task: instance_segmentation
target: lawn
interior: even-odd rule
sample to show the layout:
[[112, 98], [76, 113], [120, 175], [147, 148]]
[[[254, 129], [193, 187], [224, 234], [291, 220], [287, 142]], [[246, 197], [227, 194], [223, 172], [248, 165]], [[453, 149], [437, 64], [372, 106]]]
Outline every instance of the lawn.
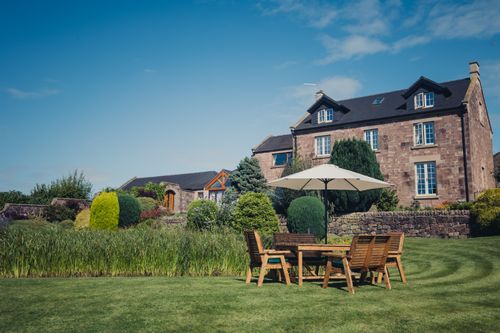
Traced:
[[269, 283], [258, 289], [255, 284], [247, 286], [241, 277], [95, 278], [0, 279], [0, 332], [166, 332], [171, 331], [196, 332], [200, 331], [307, 332], [383, 332], [429, 332], [433, 331], [466, 332], [498, 332], [500, 325], [500, 236], [461, 240], [407, 239], [404, 260], [407, 269], [408, 285], [401, 284], [393, 271], [393, 289], [388, 291], [381, 287], [367, 285], [356, 288], [356, 295], [349, 295], [341, 282], [323, 291], [318, 282], [306, 283], [301, 287]]

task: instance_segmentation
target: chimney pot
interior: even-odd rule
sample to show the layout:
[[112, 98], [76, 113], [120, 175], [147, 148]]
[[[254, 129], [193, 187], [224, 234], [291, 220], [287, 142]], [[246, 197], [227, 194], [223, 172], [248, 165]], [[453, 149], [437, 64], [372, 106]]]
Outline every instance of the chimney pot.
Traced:
[[324, 94], [325, 93], [321, 90], [320, 90], [316, 92], [315, 95], [315, 99], [316, 101], [322, 98]]
[[471, 61], [470, 63], [469, 61], [470, 75], [470, 79], [479, 79], [480, 75], [480, 71], [479, 64], [477, 61]]

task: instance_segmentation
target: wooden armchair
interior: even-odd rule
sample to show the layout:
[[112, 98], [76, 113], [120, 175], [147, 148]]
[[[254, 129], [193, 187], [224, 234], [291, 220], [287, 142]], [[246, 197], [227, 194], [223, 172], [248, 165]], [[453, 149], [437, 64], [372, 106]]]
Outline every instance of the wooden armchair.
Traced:
[[348, 289], [351, 294], [354, 294], [354, 290], [352, 276], [354, 272], [361, 273], [360, 280], [364, 280], [369, 272], [372, 274], [372, 284], [374, 281], [374, 277], [373, 273], [378, 273], [382, 275], [387, 289], [391, 289], [389, 277], [387, 273], [386, 262], [388, 254], [390, 236], [386, 235], [373, 236], [371, 235], [361, 235], [353, 238], [348, 256], [334, 253], [327, 253], [328, 260], [325, 270], [325, 274], [323, 282], [323, 288], [327, 288], [329, 283], [330, 278], [333, 272], [335, 278], [343, 278], [346, 280]]
[[[299, 233], [276, 233], [273, 235], [273, 239], [274, 247], [278, 250], [288, 250], [292, 247], [298, 244], [316, 244], [316, 238], [313, 234]], [[325, 259], [321, 251], [305, 251], [303, 255], [303, 262], [305, 267], [311, 275], [318, 275], [319, 267], [325, 265]], [[296, 266], [298, 263], [297, 257], [293, 253], [289, 253], [291, 254], [285, 256], [292, 265], [292, 266]], [[315, 269], [311, 268], [315, 266]]]
[[248, 248], [248, 252], [250, 257], [250, 261], [246, 276], [246, 283], [249, 284], [252, 277], [252, 272], [254, 268], [260, 268], [260, 271], [257, 285], [261, 288], [266, 274], [266, 270], [276, 270], [281, 271], [285, 279], [286, 284], [290, 286], [290, 278], [288, 270], [291, 266], [284, 257], [292, 252], [285, 250], [282, 251], [269, 249], [270, 250], [264, 250], [259, 233], [256, 231], [245, 231], [245, 236]]
[[[387, 234], [390, 236], [388, 258], [387, 257], [386, 267], [397, 267], [402, 282], [406, 285], [407, 281], [402, 262], [401, 257], [403, 253], [404, 237], [404, 232], [394, 232]], [[378, 279], [378, 283], [381, 283], [382, 277], [379, 273]]]

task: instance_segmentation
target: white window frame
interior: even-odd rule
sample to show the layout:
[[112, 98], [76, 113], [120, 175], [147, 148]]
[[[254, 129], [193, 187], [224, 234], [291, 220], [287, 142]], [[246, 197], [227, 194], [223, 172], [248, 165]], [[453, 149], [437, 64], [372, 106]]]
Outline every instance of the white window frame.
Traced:
[[[377, 151], [379, 150], [379, 142], [378, 138], [379, 138], [378, 132], [378, 128], [373, 128], [375, 129], [368, 129], [364, 131], [364, 140], [369, 143], [369, 144], [372, 149], [372, 150]], [[375, 149], [374, 144], [374, 135], [372, 135], [376, 132], [377, 134], [377, 141], [376, 139], [377, 146]], [[369, 134], [369, 140], [367, 136], [367, 135]]]
[[[333, 121], [333, 113], [334, 113], [332, 108], [325, 108], [327, 109], [322, 109], [318, 111], [318, 124], [325, 123], [329, 123]], [[331, 119], [329, 119], [328, 115], [331, 115]]]
[[[424, 108], [426, 108], [433, 107], [435, 103], [435, 96], [434, 92], [426, 92], [428, 93], [424, 93]], [[427, 104], [427, 96], [429, 96], [432, 95], [432, 104]]]
[[[331, 153], [331, 137], [328, 135], [324, 136], [318, 136], [314, 138], [315, 153], [316, 157], [325, 157], [330, 155]], [[329, 148], [327, 152], [326, 146], [327, 138], [329, 142]], [[321, 143], [321, 149], [318, 149], [318, 144], [319, 140]]]
[[[414, 107], [415, 109], [426, 108], [434, 107], [435, 103], [435, 96], [434, 92], [430, 91], [432, 92], [423, 92], [415, 95], [414, 98]], [[427, 96], [430, 96], [428, 95], [432, 95], [432, 104], [427, 104]]]
[[[437, 164], [435, 161], [425, 161], [423, 162], [419, 162], [415, 163], [415, 168], [414, 166], [415, 174], [415, 196], [418, 197], [422, 197], [437, 196], [438, 191]], [[418, 193], [418, 165], [424, 165], [424, 175], [425, 193], [421, 194]], [[429, 190], [429, 178], [428, 171], [430, 162], [434, 164], [434, 172], [436, 187], [436, 192], [434, 193], [430, 193]]]
[[[414, 123], [413, 125], [413, 129], [414, 145], [416, 146], [420, 146], [435, 145], [436, 143], [436, 137], [435, 124], [432, 120], [431, 122], [424, 122]], [[430, 123], [432, 124], [433, 132], [434, 142], [430, 143], [427, 142], [427, 130], [425, 124], [429, 124]], [[422, 143], [418, 143], [417, 140], [417, 126], [420, 126], [422, 129]]]

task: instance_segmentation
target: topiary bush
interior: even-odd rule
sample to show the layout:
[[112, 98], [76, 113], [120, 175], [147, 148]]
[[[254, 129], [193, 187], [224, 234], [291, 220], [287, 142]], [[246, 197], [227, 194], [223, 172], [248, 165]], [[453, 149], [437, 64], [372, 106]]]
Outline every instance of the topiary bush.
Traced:
[[141, 211], [140, 205], [137, 199], [131, 195], [122, 193], [118, 193], [119, 211], [119, 227], [128, 227], [139, 222]]
[[287, 226], [290, 233], [312, 233], [318, 238], [325, 238], [324, 209], [324, 205], [318, 197], [305, 196], [293, 200], [289, 206], [287, 216], [288, 217]]
[[150, 211], [158, 207], [156, 200], [152, 198], [148, 197], [138, 197], [137, 199], [140, 205], [141, 212], [148, 211]]
[[471, 213], [474, 222], [481, 232], [488, 234], [496, 234], [500, 233], [500, 187], [495, 189], [490, 189], [480, 194], [475, 202], [472, 204]]
[[75, 219], [75, 225], [74, 225], [76, 229], [84, 229], [89, 228], [90, 222], [90, 209], [85, 209], [78, 213]]
[[258, 230], [264, 234], [269, 234], [279, 231], [279, 221], [268, 196], [263, 193], [258, 193], [248, 192], [240, 197], [237, 202], [234, 212], [234, 228], [239, 231], [250, 230]]
[[118, 197], [115, 192], [103, 192], [96, 196], [93, 201], [91, 206], [90, 213], [90, 222], [89, 226], [92, 229], [117, 230], [119, 223], [119, 213], [120, 211]]
[[396, 210], [398, 206], [399, 200], [396, 190], [392, 189], [383, 189], [380, 198], [376, 204], [378, 211], [394, 211]]
[[217, 220], [218, 212], [218, 208], [216, 202], [209, 200], [202, 199], [198, 200], [192, 201], [188, 207], [187, 214], [187, 225], [191, 228], [200, 230], [209, 229], [214, 226]]

